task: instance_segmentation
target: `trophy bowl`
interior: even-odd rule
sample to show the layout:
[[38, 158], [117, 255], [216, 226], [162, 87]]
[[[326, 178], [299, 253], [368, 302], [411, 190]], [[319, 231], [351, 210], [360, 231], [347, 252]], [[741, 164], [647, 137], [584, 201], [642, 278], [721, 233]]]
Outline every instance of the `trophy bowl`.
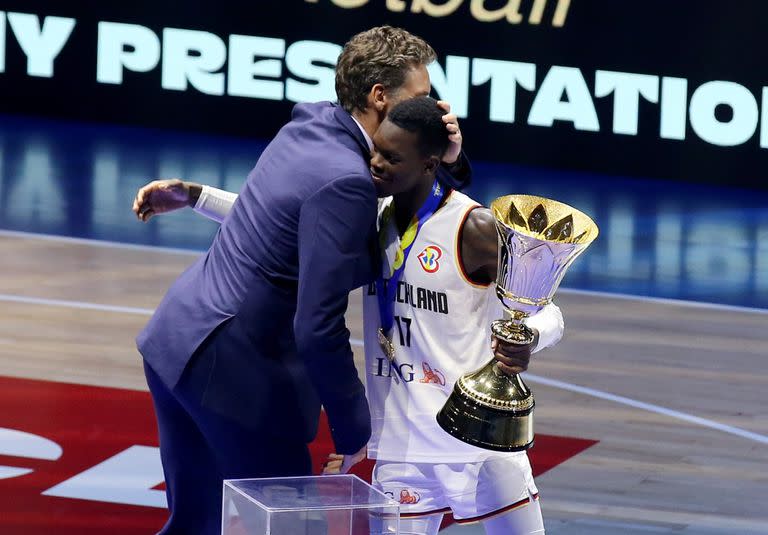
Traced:
[[[598, 235], [598, 229], [593, 220], [581, 212], [561, 202], [533, 195], [507, 195], [494, 200], [489, 207], [495, 218], [499, 245], [496, 293], [508, 317], [491, 322], [491, 332], [506, 343], [525, 345], [532, 343], [535, 335], [522, 321], [550, 303], [567, 269]], [[442, 429], [458, 439], [481, 448], [496, 451], [518, 451], [530, 448], [534, 443], [533, 421], [534, 395], [518, 374], [508, 375], [499, 370], [492, 358], [484, 367], [460, 377], [447, 401], [436, 417]]]

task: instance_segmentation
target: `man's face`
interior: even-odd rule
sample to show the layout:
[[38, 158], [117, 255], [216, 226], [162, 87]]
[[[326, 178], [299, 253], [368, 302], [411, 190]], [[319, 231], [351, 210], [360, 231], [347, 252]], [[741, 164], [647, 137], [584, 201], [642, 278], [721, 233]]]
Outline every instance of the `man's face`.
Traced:
[[419, 137], [417, 133], [405, 130], [385, 119], [373, 136], [374, 148], [371, 160], [370, 168], [377, 193], [380, 198], [408, 191], [420, 184], [422, 180], [433, 179], [433, 174], [429, 168], [430, 158], [422, 156], [418, 149]]
[[429, 95], [431, 88], [429, 73], [425, 65], [419, 65], [411, 68], [408, 73], [402, 86], [396, 89], [387, 92], [386, 106], [383, 110], [385, 114], [393, 107], [401, 101], [418, 96], [425, 96]]

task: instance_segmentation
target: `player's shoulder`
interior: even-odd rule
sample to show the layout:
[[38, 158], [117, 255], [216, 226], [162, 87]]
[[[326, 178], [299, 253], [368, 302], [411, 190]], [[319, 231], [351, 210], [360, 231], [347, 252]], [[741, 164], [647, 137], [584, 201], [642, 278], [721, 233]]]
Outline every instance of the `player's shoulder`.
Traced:
[[496, 233], [495, 228], [495, 218], [489, 209], [477, 204], [476, 207], [470, 210], [465, 217], [462, 230], [466, 239], [475, 239], [486, 236], [491, 235], [495, 237]]
[[460, 226], [465, 228], [468, 224], [473, 227], [479, 226], [485, 229], [490, 222], [493, 226], [493, 217], [489, 209], [485, 208], [477, 201], [466, 194], [456, 190], [452, 190], [445, 204], [448, 212], [453, 212], [455, 216], [461, 221]]
[[448, 198], [446, 204], [454, 205], [458, 207], [468, 208], [475, 207], [479, 207], [482, 205], [480, 203], [466, 194], [460, 191], [453, 189], [455, 190], [451, 190]]
[[485, 207], [476, 200], [461, 192], [453, 190], [447, 202], [453, 206], [460, 218], [460, 223], [459, 234], [463, 240], [475, 241], [490, 235], [495, 238], [496, 234], [495, 227], [495, 219], [489, 209]]

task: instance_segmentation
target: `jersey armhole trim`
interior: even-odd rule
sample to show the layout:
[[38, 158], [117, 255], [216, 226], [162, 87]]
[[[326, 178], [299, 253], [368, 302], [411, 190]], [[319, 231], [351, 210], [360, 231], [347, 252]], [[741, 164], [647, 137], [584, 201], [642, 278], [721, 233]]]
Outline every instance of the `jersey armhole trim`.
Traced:
[[483, 207], [478, 204], [474, 204], [467, 209], [458, 227], [455, 242], [455, 257], [458, 271], [462, 279], [468, 284], [475, 288], [482, 289], [486, 289], [490, 287], [492, 283], [482, 283], [472, 280], [472, 277], [466, 271], [461, 255], [461, 246], [463, 235], [464, 226], [471, 212], [476, 209]]

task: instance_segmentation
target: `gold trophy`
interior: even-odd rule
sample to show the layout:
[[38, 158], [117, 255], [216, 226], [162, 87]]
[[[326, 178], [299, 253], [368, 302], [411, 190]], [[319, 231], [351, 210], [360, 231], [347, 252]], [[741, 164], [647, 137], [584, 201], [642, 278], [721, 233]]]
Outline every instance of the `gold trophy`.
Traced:
[[[598, 228], [588, 216], [563, 203], [537, 196], [523, 195], [508, 195], [493, 200], [490, 208], [495, 218], [499, 245], [496, 293], [510, 319], [492, 321], [491, 330], [496, 337], [508, 343], [526, 345], [534, 340], [533, 332], [521, 321], [550, 303], [567, 269], [575, 259], [598, 236]], [[446, 432], [467, 443], [486, 449], [498, 451], [518, 451], [530, 448], [534, 442], [533, 422], [534, 396], [518, 374], [507, 375], [498, 370], [494, 359], [480, 369], [464, 375], [458, 380], [451, 395], [437, 416], [438, 423]]]

